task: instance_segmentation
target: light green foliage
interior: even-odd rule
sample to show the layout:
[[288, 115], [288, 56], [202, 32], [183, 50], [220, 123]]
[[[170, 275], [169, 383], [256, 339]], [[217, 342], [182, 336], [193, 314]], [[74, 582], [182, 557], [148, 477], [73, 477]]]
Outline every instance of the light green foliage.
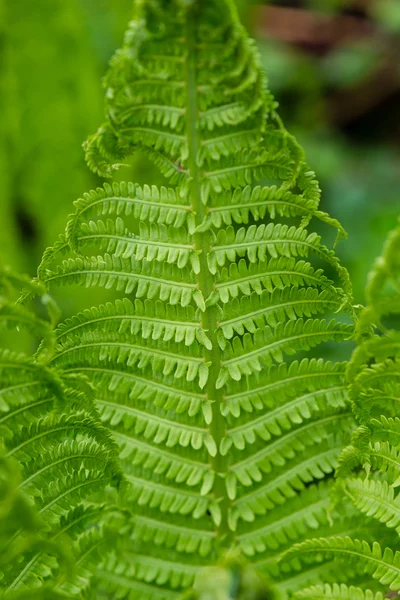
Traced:
[[[311, 530], [341, 534], [355, 528], [343, 510], [331, 528], [327, 517], [330, 483], [320, 481], [332, 474], [353, 423], [348, 405], [343, 366], [314, 358], [310, 351], [322, 344], [345, 341], [353, 336], [349, 275], [311, 227], [318, 219], [344, 233], [338, 222], [319, 210], [320, 189], [299, 145], [281, 124], [254, 46], [239, 23], [233, 2], [138, 1], [121, 50], [115, 54], [106, 78], [106, 121], [86, 145], [87, 162], [95, 172], [108, 177], [138, 149], [160, 168], [172, 187], [115, 183], [83, 195], [58, 242], [46, 252], [37, 275], [50, 289], [75, 284], [116, 292], [120, 299], [84, 310], [58, 327], [52, 368], [91, 379], [102, 420], [113, 432], [127, 480], [131, 483], [122, 502], [134, 514], [131, 532], [120, 539], [109, 559], [98, 570], [92, 593], [94, 598], [124, 597], [145, 600], [172, 600], [191, 588], [203, 599], [210, 568], [234, 548], [250, 564], [239, 571], [239, 587], [243, 589], [246, 572], [253, 581], [242, 597], [257, 598], [256, 569], [273, 582], [283, 599], [294, 589], [320, 581], [330, 564], [300, 572], [296, 565], [277, 565], [279, 555], [294, 542], [309, 537]], [[220, 593], [227, 598], [232, 578], [221, 566]], [[260, 600], [276, 592], [262, 591]]]
[[101, 97], [98, 92], [96, 60], [91, 49], [83, 18], [84, 14], [79, 0], [38, 0], [34, 2], [27, 0], [2, 0], [1, 24], [2, 32], [1, 81], [2, 91], [1, 98], [2, 114], [0, 152], [1, 184], [0, 193], [0, 212], [2, 219], [1, 253], [5, 260], [16, 268], [33, 271], [45, 247], [53, 240], [66, 218], [70, 204], [82, 188], [93, 184], [94, 180], [85, 168], [81, 146], [81, 142], [96, 123], [101, 110]]
[[[45, 524], [33, 507], [29, 499], [21, 489], [21, 479], [17, 463], [13, 459], [7, 458], [0, 454], [0, 499], [1, 503], [0, 518], [0, 570], [4, 569], [11, 561], [18, 562], [27, 552], [31, 555], [40, 554], [52, 555], [64, 559], [64, 568], [66, 565], [66, 561], [61, 548], [57, 548], [46, 540], [46, 533]], [[62, 597], [50, 586], [44, 585], [35, 590], [31, 588], [22, 591], [17, 585], [15, 590], [3, 595], [4, 587], [0, 587], [0, 597], [9, 598], [15, 600], [58, 600]]]
[[[0, 350], [0, 490], [1, 499], [0, 522], [1, 553], [0, 566], [0, 598], [21, 600], [27, 598], [50, 599], [80, 597], [90, 581], [90, 564], [97, 561], [99, 548], [105, 543], [104, 532], [112, 509], [89, 501], [98, 492], [104, 492], [107, 485], [115, 486], [120, 478], [116, 460], [114, 444], [108, 432], [100, 423], [91, 396], [91, 390], [84, 378], [57, 371], [49, 365], [55, 349], [54, 320], [56, 313], [54, 305], [42, 286], [3, 269], [0, 273], [0, 323], [2, 336], [7, 328], [16, 337], [21, 329], [27, 330], [34, 339], [44, 339], [36, 356], [18, 353], [3, 346]], [[22, 287], [25, 296], [32, 294], [40, 297], [49, 314], [50, 321], [38, 317], [28, 308], [12, 301], [13, 294]]]
[[14, 89], [15, 85], [10, 68], [10, 47], [6, 29], [6, 11], [5, 0], [0, 0], [0, 38], [2, 43], [0, 58], [0, 106], [2, 117], [0, 125], [0, 215], [2, 226], [2, 234], [0, 238], [0, 251], [2, 256], [9, 256], [16, 257], [18, 253], [18, 248], [16, 227], [13, 218], [12, 206], [9, 200], [12, 188], [10, 147], [15, 136], [16, 119]]
[[339, 460], [337, 491], [338, 499], [348, 498], [365, 517], [365, 535], [370, 535], [373, 520], [379, 523], [372, 546], [366, 542], [347, 538], [331, 538], [310, 540], [296, 546], [288, 553], [289, 557], [303, 554], [336, 555], [347, 562], [353, 561], [355, 568], [370, 574], [382, 584], [384, 589], [400, 590], [400, 555], [398, 551], [400, 530], [400, 495], [398, 490], [400, 483], [400, 431], [398, 413], [398, 401], [400, 390], [400, 362], [398, 320], [400, 310], [400, 226], [389, 235], [382, 255], [376, 262], [370, 274], [366, 291], [368, 306], [362, 313], [358, 325], [358, 345], [348, 366], [348, 377], [350, 384], [350, 396], [358, 427], [353, 434], [352, 445], [345, 448]]
[[383, 0], [380, 2], [378, 2], [372, 5], [372, 10], [378, 22], [382, 25], [386, 27], [391, 31], [398, 32], [400, 28], [400, 11], [398, 3], [394, 0]]
[[334, 584], [332, 585], [327, 584], [325, 585], [318, 585], [296, 593], [294, 597], [300, 600], [322, 600], [326, 599], [335, 600], [383, 600], [383, 596], [382, 593], [378, 592], [376, 594], [369, 590], [364, 590], [351, 586]]
[[328, 538], [319, 538], [311, 539], [296, 545], [287, 553], [287, 557], [295, 556], [300, 558], [304, 553], [306, 556], [315, 555], [319, 561], [325, 556], [334, 557], [339, 556], [342, 560], [344, 568], [348, 568], [353, 563], [358, 571], [370, 574], [382, 584], [393, 590], [400, 590], [400, 552], [394, 552], [389, 548], [382, 549], [379, 543], [375, 542], [371, 545], [364, 541], [347, 537], [330, 537]]

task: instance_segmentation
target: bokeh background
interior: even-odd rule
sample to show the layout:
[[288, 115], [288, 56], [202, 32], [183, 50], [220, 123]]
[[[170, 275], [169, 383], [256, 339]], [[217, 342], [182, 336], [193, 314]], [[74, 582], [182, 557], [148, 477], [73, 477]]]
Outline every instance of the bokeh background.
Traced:
[[[243, 20], [258, 43], [271, 88], [280, 104], [280, 112], [289, 130], [295, 134], [306, 150], [311, 167], [317, 172], [323, 191], [322, 209], [337, 217], [348, 231], [349, 239], [338, 246], [338, 253], [352, 274], [357, 302], [363, 302], [363, 290], [367, 273], [389, 230], [395, 225], [400, 209], [400, 0], [288, 0], [253, 3], [247, 0], [236, 0]], [[96, 130], [103, 119], [101, 78], [114, 51], [120, 44], [126, 24], [130, 17], [132, 0], [0, 0], [0, 261], [33, 276], [44, 250], [62, 232], [73, 202], [82, 193], [102, 183], [86, 167], [81, 146], [84, 139]], [[161, 183], [160, 175], [138, 154], [129, 168], [123, 169], [117, 177], [138, 182]]]

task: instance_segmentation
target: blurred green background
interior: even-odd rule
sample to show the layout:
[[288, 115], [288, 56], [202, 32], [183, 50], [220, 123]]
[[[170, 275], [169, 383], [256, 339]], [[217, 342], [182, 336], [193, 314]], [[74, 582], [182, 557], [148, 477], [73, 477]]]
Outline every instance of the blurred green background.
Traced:
[[[260, 4], [237, 0], [244, 22], [257, 40], [272, 90], [280, 104], [280, 112], [287, 126], [305, 147], [311, 167], [317, 172], [323, 191], [322, 208], [341, 220], [350, 238], [338, 246], [338, 253], [352, 274], [357, 302], [362, 302], [366, 275], [388, 232], [395, 224], [400, 208], [400, 0], [281, 0]], [[34, 276], [42, 252], [63, 230], [74, 199], [101, 182], [86, 169], [81, 143], [103, 120], [101, 77], [113, 52], [120, 44], [125, 26], [131, 15], [131, 0], [0, 0], [0, 261]], [[138, 155], [131, 168], [122, 170], [118, 178], [157, 184], [161, 177]]]

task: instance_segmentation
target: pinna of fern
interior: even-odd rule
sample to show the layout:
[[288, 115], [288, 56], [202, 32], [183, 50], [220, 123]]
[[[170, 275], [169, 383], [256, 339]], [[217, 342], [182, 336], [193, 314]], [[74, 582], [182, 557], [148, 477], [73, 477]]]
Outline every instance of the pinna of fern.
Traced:
[[[345, 385], [345, 366], [314, 357], [317, 347], [346, 341], [353, 336], [351, 287], [346, 269], [308, 226], [318, 219], [343, 231], [336, 221], [319, 210], [320, 188], [305, 160], [302, 149], [281, 123], [254, 45], [240, 25], [233, 1], [143, 0], [135, 3], [134, 19], [129, 25], [123, 48], [116, 53], [106, 77], [106, 122], [85, 145], [89, 167], [106, 176], [137, 148], [147, 153], [162, 171], [170, 187], [110, 183], [78, 200], [63, 235], [44, 255], [37, 278], [54, 292], [58, 286], [82, 285], [110, 291], [110, 302], [83, 309], [56, 328], [56, 349], [50, 367], [70, 376], [90, 378], [100, 416], [113, 433], [129, 487], [123, 505], [132, 512], [132, 527], [98, 571], [91, 591], [96, 598], [123, 597], [145, 600], [173, 600], [185, 593], [199, 595], [205, 571], [235, 550], [251, 569], [274, 583], [278, 595], [285, 599], [300, 586], [321, 581], [330, 564], [302, 570], [277, 564], [280, 553], [315, 530], [346, 533], [355, 526], [342, 513], [330, 528], [327, 512], [332, 477], [341, 448], [348, 443], [353, 424]], [[236, 569], [231, 585], [249, 571]]]
[[[0, 351], [0, 392], [1, 510], [1, 525], [0, 597], [12, 600], [81, 597], [90, 580], [90, 564], [98, 549], [107, 526], [107, 509], [91, 501], [95, 493], [118, 483], [119, 475], [114, 445], [107, 430], [100, 424], [96, 410], [90, 399], [92, 391], [84, 378], [69, 376], [48, 366], [55, 349], [55, 336], [51, 321], [56, 315], [54, 303], [40, 284], [3, 269], [0, 273], [0, 323], [3, 334], [7, 329], [15, 334], [24, 328], [36, 339], [43, 338], [38, 357], [2, 347]], [[49, 312], [50, 320], [39, 318], [31, 309], [12, 300], [16, 289], [28, 294], [39, 295]], [[71, 568], [66, 569], [66, 559]]]
[[[364, 540], [338, 537], [310, 540], [296, 546], [289, 552], [289, 556], [312, 555], [336, 556], [347, 564], [352, 563], [354, 569], [360, 573], [367, 573], [380, 583], [380, 589], [384, 593], [388, 590], [400, 591], [400, 557], [399, 546], [400, 524], [400, 421], [398, 417], [398, 399], [400, 395], [400, 337], [398, 327], [398, 318], [400, 314], [400, 226], [388, 236], [382, 255], [376, 262], [369, 276], [366, 291], [367, 306], [362, 313], [357, 328], [358, 345], [347, 368], [351, 403], [358, 427], [353, 433], [352, 444], [345, 448], [340, 457], [337, 472], [337, 486], [336, 495], [352, 503], [364, 517], [366, 534], [371, 530], [371, 523], [375, 524], [376, 534], [372, 545]], [[327, 598], [336, 597], [331, 590], [320, 587], [313, 596], [310, 589], [295, 597], [306, 597]], [[353, 588], [354, 598], [364, 598], [361, 588]], [[338, 593], [338, 598], [347, 597]], [[376, 597], [370, 591], [370, 598]]]

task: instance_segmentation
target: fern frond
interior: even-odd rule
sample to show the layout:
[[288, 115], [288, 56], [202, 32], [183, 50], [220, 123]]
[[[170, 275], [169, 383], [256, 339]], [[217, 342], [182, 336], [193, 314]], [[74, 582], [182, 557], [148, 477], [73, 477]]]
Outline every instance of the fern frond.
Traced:
[[[17, 597], [22, 599], [30, 590], [33, 594], [33, 588], [37, 587], [37, 583], [44, 580], [48, 583], [38, 588], [38, 593], [42, 593], [45, 599], [49, 593], [49, 598], [59, 598], [72, 597], [71, 593], [68, 597], [60, 589], [60, 581], [66, 581], [66, 576], [69, 583], [79, 576], [77, 567], [79, 562], [85, 559], [85, 555], [81, 551], [79, 543], [81, 537], [86, 532], [90, 534], [95, 528], [99, 534], [103, 532], [103, 525], [104, 515], [106, 510], [104, 506], [90, 506], [84, 507], [80, 505], [61, 516], [59, 527], [53, 531], [48, 540], [48, 547], [37, 548], [14, 567], [13, 571], [8, 573], [8, 588], [18, 590]], [[74, 569], [70, 566], [66, 569], [62, 562], [53, 560], [50, 564], [48, 551], [56, 547], [65, 547], [67, 558], [69, 562], [75, 559]], [[83, 586], [75, 590], [74, 597], [79, 596]]]
[[[183, 110], [186, 102], [185, 83], [185, 62], [180, 51], [166, 52], [165, 41], [149, 29], [145, 18], [149, 16], [148, 6], [141, 6], [136, 9], [135, 19], [126, 33], [124, 48], [118, 52], [112, 61], [106, 84], [113, 99], [107, 106], [108, 121], [90, 141], [87, 147], [90, 165], [103, 165], [106, 159], [118, 156], [119, 160], [139, 146], [153, 148], [172, 159], [184, 162], [189, 153], [188, 143], [184, 136], [185, 123]], [[254, 48], [236, 24], [235, 28], [225, 28], [224, 41], [209, 42], [209, 49], [201, 50], [204, 57], [203, 72], [209, 67], [214, 72], [212, 77], [199, 82], [201, 116], [199, 121], [204, 142], [196, 157], [200, 164], [209, 157], [219, 157], [260, 140], [259, 117], [267, 112], [265, 101], [269, 103], [270, 111], [273, 104], [264, 91], [263, 76], [258, 66], [258, 59]], [[158, 19], [167, 24], [170, 48], [179, 47], [179, 41], [184, 33], [184, 24], [177, 14], [173, 15], [160, 5], [154, 9]], [[221, 20], [221, 15], [215, 14], [215, 9], [206, 6], [203, 27], [210, 37], [210, 29], [206, 17]], [[233, 23], [235, 17], [230, 6], [225, 14], [225, 21]], [[220, 55], [226, 69], [222, 70], [214, 57]], [[104, 167], [102, 172], [108, 175], [110, 167]], [[232, 104], [236, 101], [236, 110], [232, 115]], [[136, 92], [141, 89], [141, 98]]]
[[400, 501], [398, 496], [396, 496], [394, 487], [385, 481], [381, 481], [353, 479], [346, 479], [346, 489], [356, 507], [369, 517], [375, 518], [390, 528], [395, 528], [398, 534], [400, 532]]
[[[308, 531], [328, 527], [327, 510], [330, 484], [320, 483], [334, 472], [341, 448], [347, 443], [353, 422], [349, 411], [343, 364], [333, 364], [307, 355], [321, 344], [345, 342], [354, 336], [352, 299], [348, 275], [336, 256], [309, 227], [316, 219], [336, 228], [340, 237], [346, 235], [338, 222], [319, 209], [321, 189], [298, 143], [285, 129], [275, 111], [276, 104], [268, 90], [255, 48], [240, 25], [233, 0], [219, 2], [143, 0], [135, 5], [134, 18], [106, 76], [106, 121], [85, 145], [88, 164], [96, 172], [108, 176], [139, 148], [167, 175], [171, 189], [129, 184], [106, 185], [78, 200], [64, 235], [45, 255], [37, 276], [49, 289], [76, 284], [109, 290], [111, 302], [83, 310], [56, 329], [56, 349], [49, 367], [68, 377], [85, 377], [93, 384], [96, 409], [117, 443], [127, 484], [121, 503], [127, 513], [132, 513], [132, 528], [117, 544], [112, 555], [98, 571], [92, 594], [171, 600], [186, 592], [202, 578], [203, 569], [220, 560], [235, 547], [262, 572], [287, 582], [294, 575], [276, 566], [278, 554], [292, 542], [305, 540]], [[94, 432], [93, 453], [101, 443]], [[79, 429], [74, 444], [80, 444]]]
[[[70, 562], [72, 555], [82, 560], [86, 552], [77, 545], [72, 553], [71, 547], [76, 545], [73, 537], [84, 531], [78, 525], [96, 513], [82, 507], [94, 493], [103, 493], [106, 487], [118, 485], [122, 477], [116, 461], [116, 447], [108, 431], [99, 422], [88, 382], [81, 376], [54, 370], [48, 363], [54, 348], [55, 334], [47, 323], [39, 319], [26, 307], [22, 308], [5, 297], [3, 307], [20, 328], [26, 326], [33, 332], [51, 331], [51, 353], [48, 345], [41, 344], [39, 358], [16, 353], [6, 348], [0, 350], [0, 411], [1, 455], [0, 466], [8, 464], [16, 458], [19, 462], [19, 477], [14, 477], [9, 469], [7, 484], [15, 487], [11, 498], [5, 497], [2, 511], [10, 523], [3, 527], [1, 513], [0, 524], [2, 558], [0, 562], [0, 596], [20, 600], [28, 594], [30, 598], [70, 598], [55, 588], [59, 575], [71, 584], [71, 569], [66, 567], [66, 556]], [[74, 584], [73, 596], [78, 597], [93, 576], [89, 570], [85, 584], [82, 575], [79, 583]], [[28, 289], [29, 294], [43, 293], [42, 285], [34, 283]], [[0, 494], [3, 498], [3, 469], [0, 473]], [[97, 521], [102, 522], [103, 516], [97, 513]], [[48, 305], [54, 307], [49, 296]], [[85, 410], [80, 409], [84, 402]]]
[[[394, 327], [388, 328], [382, 324], [382, 318], [396, 316], [399, 312], [398, 304], [393, 301], [397, 294], [396, 282], [399, 275], [398, 256], [398, 228], [389, 237], [382, 256], [377, 262], [370, 276], [367, 291], [370, 304], [361, 316], [358, 331], [360, 336], [359, 345], [352, 358], [347, 372], [350, 383], [350, 395], [353, 405], [354, 413], [360, 426], [353, 436], [353, 446], [344, 452], [342, 463], [344, 467], [348, 464], [354, 467], [361, 463], [369, 470], [387, 473], [391, 482], [398, 479], [397, 467], [398, 459], [398, 452], [396, 448], [398, 444], [397, 425], [398, 396], [400, 388], [399, 334], [394, 323]], [[373, 319], [377, 320], [372, 328]]]
[[[397, 414], [400, 376], [399, 359], [399, 335], [392, 317], [399, 314], [398, 294], [399, 266], [399, 228], [389, 236], [382, 257], [378, 259], [370, 275], [366, 293], [369, 305], [361, 314], [357, 327], [358, 347], [353, 354], [347, 369], [350, 397], [357, 426], [352, 437], [352, 443], [342, 451], [337, 472], [337, 488], [334, 501], [340, 501], [340, 494], [345, 493], [355, 507], [364, 515], [399, 533], [400, 529], [399, 497], [396, 488], [400, 483], [399, 472], [400, 467], [398, 446], [399, 442]], [[326, 555], [338, 556], [354, 563], [356, 570], [370, 574], [387, 588], [400, 590], [400, 556], [389, 547], [383, 551], [376, 541], [370, 546], [367, 542], [347, 537], [310, 540], [294, 547], [287, 556], [295, 556], [301, 553], [317, 556], [317, 560]], [[333, 590], [329, 587], [316, 589], [314, 597], [349, 597], [347, 588]], [[398, 541], [379, 529], [375, 539], [386, 539], [396, 547]], [[351, 592], [356, 597], [364, 598], [362, 590], [358, 589]], [[309, 589], [303, 593], [309, 597], [313, 597]]]
[[110, 552], [110, 548], [114, 546], [118, 535], [121, 531], [121, 526], [126, 529], [126, 517], [115, 507], [105, 504], [103, 505], [91, 505], [73, 510], [62, 521], [62, 526], [59, 532], [55, 535], [54, 539], [62, 539], [67, 530], [72, 540], [71, 550], [74, 557], [74, 562], [71, 576], [67, 577], [64, 571], [58, 572], [54, 588], [63, 598], [87, 598], [95, 586], [94, 579], [96, 569]]
[[45, 489], [46, 481], [51, 477], [68, 475], [70, 471], [77, 471], [84, 470], [91, 471], [106, 468], [112, 457], [110, 451], [104, 448], [97, 443], [84, 441], [79, 442], [69, 439], [62, 442], [55, 452], [53, 448], [47, 453], [42, 455], [32, 464], [33, 461], [29, 461], [24, 471], [24, 480], [20, 487], [25, 490], [31, 488], [33, 496], [35, 488], [41, 489]]
[[393, 299], [398, 299], [399, 292], [398, 285], [400, 274], [399, 255], [400, 233], [400, 227], [397, 227], [389, 234], [384, 246], [382, 256], [376, 262], [369, 276], [366, 292], [368, 302], [374, 309], [382, 307], [380, 303], [388, 293], [392, 295]]
[[332, 556], [341, 558], [351, 562], [355, 561], [360, 565], [364, 572], [370, 574], [381, 583], [387, 586], [392, 590], [396, 590], [400, 589], [400, 552], [393, 552], [390, 548], [382, 549], [378, 542], [374, 542], [371, 547], [367, 542], [347, 537], [332, 537], [330, 538], [320, 538], [308, 540], [294, 546], [286, 553], [286, 558], [297, 557], [301, 559], [304, 554], [308, 554], [315, 556], [316, 560], [321, 560], [323, 556]]
[[82, 411], [81, 413], [71, 414], [66, 413], [59, 415], [51, 414], [36, 421], [29, 426], [24, 427], [10, 440], [6, 442], [7, 455], [17, 455], [21, 460], [28, 461], [33, 458], [35, 451], [40, 455], [42, 448], [48, 443], [52, 445], [54, 437], [58, 437], [63, 438], [64, 436], [87, 435], [96, 439], [100, 442], [110, 443], [108, 431], [98, 424], [90, 413]]

